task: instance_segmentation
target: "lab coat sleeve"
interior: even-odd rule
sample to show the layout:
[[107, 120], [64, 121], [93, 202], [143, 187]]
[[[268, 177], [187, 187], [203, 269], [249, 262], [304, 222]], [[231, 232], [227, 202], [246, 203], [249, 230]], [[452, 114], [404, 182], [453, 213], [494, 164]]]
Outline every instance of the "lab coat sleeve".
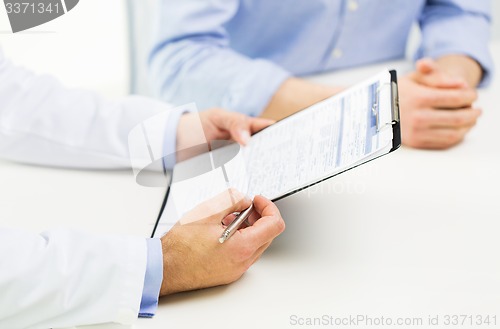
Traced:
[[[106, 99], [93, 92], [66, 88], [53, 77], [46, 75], [37, 75], [24, 68], [16, 66], [6, 59], [0, 49], [0, 157], [15, 161], [40, 165], [96, 169], [108, 169], [131, 168], [128, 145], [128, 135], [134, 126], [161, 112], [169, 113], [170, 106], [158, 101], [138, 96], [131, 96], [116, 100]], [[175, 131], [171, 134], [175, 139]], [[168, 120], [168, 115], [162, 117]]]
[[66, 230], [55, 230], [39, 234], [35, 234], [13, 229], [0, 229], [0, 328], [65, 328], [80, 325], [110, 323], [130, 325], [137, 319], [143, 286], [147, 259], [146, 240], [142, 238], [119, 236], [101, 236]]

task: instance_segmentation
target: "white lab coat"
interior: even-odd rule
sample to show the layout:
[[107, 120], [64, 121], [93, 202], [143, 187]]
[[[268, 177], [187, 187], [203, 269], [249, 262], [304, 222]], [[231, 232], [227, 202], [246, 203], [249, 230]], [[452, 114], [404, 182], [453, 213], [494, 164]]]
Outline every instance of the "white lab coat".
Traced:
[[[143, 287], [147, 256], [146, 241], [142, 238], [118, 236], [101, 236], [72, 231], [60, 230], [34, 234], [0, 226], [0, 329], [31, 328], [57, 328], [88, 324], [109, 323], [131, 324], [137, 318]], [[140, 97], [127, 97], [117, 101], [107, 100], [92, 92], [66, 89], [53, 78], [45, 75], [36, 75], [9, 62], [0, 50], [0, 158], [34, 164], [80, 168], [130, 168], [127, 140], [129, 131], [140, 122], [160, 112], [169, 110], [165, 104]]]

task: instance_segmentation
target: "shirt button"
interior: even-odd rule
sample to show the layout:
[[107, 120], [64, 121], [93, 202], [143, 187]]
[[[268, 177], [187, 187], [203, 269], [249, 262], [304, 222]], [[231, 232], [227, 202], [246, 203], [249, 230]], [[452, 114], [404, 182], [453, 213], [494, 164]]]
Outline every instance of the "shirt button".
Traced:
[[354, 11], [358, 10], [359, 6], [359, 3], [355, 0], [349, 0], [348, 3], [348, 8], [350, 11]]
[[335, 48], [337, 49], [334, 49], [332, 53], [332, 57], [337, 59], [342, 57], [343, 55], [343, 53], [341, 49]]

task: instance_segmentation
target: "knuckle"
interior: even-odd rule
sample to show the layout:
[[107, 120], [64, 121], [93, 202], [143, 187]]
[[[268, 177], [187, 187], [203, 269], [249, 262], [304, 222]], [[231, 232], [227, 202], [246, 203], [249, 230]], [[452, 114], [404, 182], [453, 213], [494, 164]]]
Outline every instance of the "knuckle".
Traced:
[[411, 121], [413, 128], [418, 127], [420, 128], [421, 127], [425, 126], [428, 120], [428, 114], [424, 111], [418, 111], [414, 112], [411, 118]]
[[462, 126], [466, 124], [468, 120], [467, 120], [465, 116], [461, 116], [457, 115], [452, 120], [454, 125], [457, 126]]
[[446, 141], [449, 145], [453, 145], [459, 142], [463, 138], [463, 134], [459, 131], [457, 130], [448, 131], [445, 137]]
[[408, 141], [408, 146], [416, 148], [424, 148], [426, 146], [425, 142], [421, 139], [415, 137], [415, 138], [410, 139], [409, 143]]
[[473, 89], [472, 91], [471, 89], [470, 98], [472, 102], [478, 99], [478, 94], [477, 90]]
[[253, 255], [254, 251], [254, 248], [248, 244], [243, 244], [245, 245], [241, 246], [238, 252], [239, 260], [243, 262], [244, 262], [249, 259]]
[[249, 121], [249, 119], [251, 118], [246, 115], [242, 113], [236, 112], [238, 113], [234, 113], [236, 114], [238, 119], [240, 120], [238, 121], [245, 122]]
[[278, 234], [280, 234], [285, 230], [286, 226], [286, 225], [282, 217], [280, 216], [276, 216], [274, 220], [274, 225]]
[[436, 93], [429, 91], [424, 91], [419, 98], [419, 105], [423, 106], [431, 104], [435, 104], [437, 100], [437, 96]]
[[406, 134], [403, 135], [403, 140], [404, 144], [410, 147], [417, 148], [421, 148], [425, 147], [425, 143], [424, 142], [420, 137], [417, 130], [415, 129], [408, 129]]

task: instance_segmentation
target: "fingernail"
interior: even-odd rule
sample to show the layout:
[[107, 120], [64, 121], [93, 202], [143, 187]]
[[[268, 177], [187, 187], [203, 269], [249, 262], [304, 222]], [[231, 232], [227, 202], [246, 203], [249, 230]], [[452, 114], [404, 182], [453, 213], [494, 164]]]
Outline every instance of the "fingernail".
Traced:
[[247, 145], [249, 143], [251, 138], [249, 132], [244, 130], [245, 131], [240, 131], [239, 135], [240, 135], [241, 140], [244, 145]]

